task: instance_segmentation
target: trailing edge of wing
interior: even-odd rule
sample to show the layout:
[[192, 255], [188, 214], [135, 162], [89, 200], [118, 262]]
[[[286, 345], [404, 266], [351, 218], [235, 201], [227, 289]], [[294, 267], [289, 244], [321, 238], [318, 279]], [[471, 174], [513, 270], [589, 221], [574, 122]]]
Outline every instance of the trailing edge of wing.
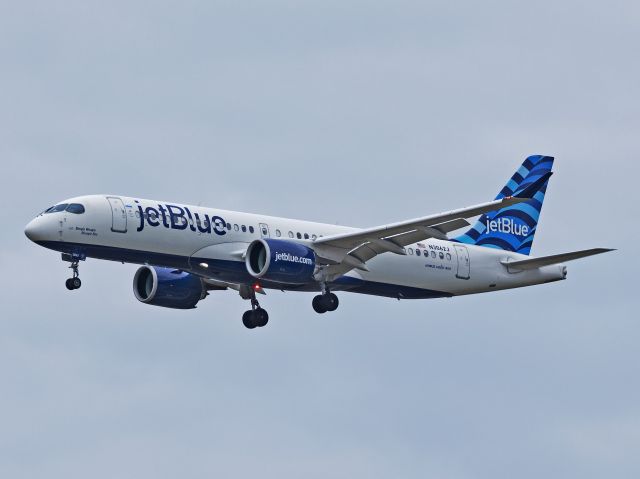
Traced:
[[612, 251], [615, 249], [599, 248], [590, 249], [553, 255], [516, 261], [501, 261], [501, 263], [510, 269], [521, 270], [525, 270], [536, 269], [541, 267], [565, 262]]
[[374, 237], [368, 237], [365, 242], [350, 251], [343, 248], [325, 244], [314, 244], [313, 248], [318, 256], [330, 265], [329, 270], [334, 274], [343, 274], [354, 268], [367, 272], [366, 262], [379, 254], [390, 253], [407, 255], [404, 246], [433, 237], [440, 238], [446, 238], [446, 233], [469, 225], [468, 221], [460, 218], [428, 227], [418, 226], [413, 230], [383, 239]]

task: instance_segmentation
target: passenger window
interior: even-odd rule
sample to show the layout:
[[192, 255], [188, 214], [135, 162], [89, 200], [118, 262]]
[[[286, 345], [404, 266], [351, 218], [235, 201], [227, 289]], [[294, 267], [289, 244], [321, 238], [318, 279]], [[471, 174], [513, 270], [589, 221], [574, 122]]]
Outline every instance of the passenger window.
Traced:
[[275, 232], [276, 236], [277, 237], [281, 237], [281, 231], [278, 229], [277, 228]]
[[415, 252], [417, 256], [421, 256], [421, 252], [420, 250], [416, 248]]
[[449, 253], [446, 254], [447, 260], [449, 260], [449, 262], [452, 258], [451, 254]]
[[299, 232], [297, 232], [296, 235], [298, 239], [301, 239], [302, 237], [301, 233]]
[[289, 237], [292, 238], [294, 237], [294, 233], [291, 231], [289, 231], [288, 234]]
[[246, 226], [244, 225], [241, 226], [242, 232], [246, 232], [247, 230]]
[[263, 226], [262, 229], [262, 235], [264, 236], [268, 236], [268, 232], [267, 228]]
[[227, 223], [226, 226], [227, 230], [229, 230], [230, 231], [232, 227], [233, 226], [229, 223]]
[[249, 231], [250, 233], [254, 233], [254, 228], [253, 226], [249, 226]]
[[317, 238], [317, 235], [313, 234], [311, 237], [311, 238], [314, 242]]
[[445, 253], [441, 252], [439, 253], [439, 257], [441, 260], [444, 259], [444, 254]]
[[436, 258], [436, 253], [435, 251], [431, 251], [431, 254], [432, 258]]
[[234, 229], [236, 232], [239, 231], [239, 227], [238, 224], [234, 224]]
[[304, 237], [305, 239], [309, 239], [309, 237], [308, 233], [304, 233]]
[[408, 248], [408, 251], [409, 255], [413, 255], [414, 251], [413, 248]]

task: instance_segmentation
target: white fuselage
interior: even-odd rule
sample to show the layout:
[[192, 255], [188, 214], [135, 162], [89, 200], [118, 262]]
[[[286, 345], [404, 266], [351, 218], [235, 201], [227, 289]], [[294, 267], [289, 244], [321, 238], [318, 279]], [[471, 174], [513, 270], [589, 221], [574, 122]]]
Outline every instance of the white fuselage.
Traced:
[[[46, 247], [82, 258], [87, 257], [150, 265], [173, 267], [221, 282], [251, 284], [257, 280], [247, 273], [243, 256], [250, 242], [260, 238], [277, 238], [305, 244], [312, 248], [315, 239], [330, 235], [359, 231], [355, 228], [166, 202], [111, 195], [93, 195], [70, 199], [64, 203], [81, 203], [86, 208], [83, 214], [75, 214], [65, 211], [41, 214], [27, 226], [26, 233], [34, 241]], [[462, 295], [538, 284], [564, 279], [567, 271], [563, 264], [512, 273], [500, 262], [520, 260], [528, 257], [502, 250], [434, 239], [430, 239], [406, 247], [406, 255], [384, 253], [367, 262], [367, 271], [353, 270], [336, 280], [331, 289], [402, 298], [423, 298]], [[265, 282], [262, 287], [306, 291], [319, 291], [319, 283], [288, 288]]]

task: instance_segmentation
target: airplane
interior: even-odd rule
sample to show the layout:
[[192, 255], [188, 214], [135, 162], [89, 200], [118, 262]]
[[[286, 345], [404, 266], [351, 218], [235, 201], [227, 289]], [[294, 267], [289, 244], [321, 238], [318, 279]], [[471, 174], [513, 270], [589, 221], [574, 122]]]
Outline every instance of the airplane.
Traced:
[[[243, 325], [250, 329], [266, 326], [270, 317], [256, 297], [270, 290], [316, 292], [312, 302], [313, 309], [320, 314], [337, 310], [339, 302], [336, 292], [350, 292], [394, 298], [399, 300], [449, 297], [496, 291], [564, 280], [568, 274], [565, 262], [614, 250], [606, 248], [596, 248], [533, 258], [530, 253], [554, 160], [551, 156], [530, 155], [492, 201], [424, 217], [363, 229], [116, 195], [93, 195], [70, 198], [46, 209], [26, 225], [25, 235], [39, 245], [62, 253], [62, 259], [70, 264], [73, 276], [65, 281], [68, 290], [80, 289], [79, 263], [89, 258], [141, 264], [133, 279], [133, 293], [141, 303], [175, 309], [192, 309], [212, 291], [234, 290], [252, 305], [242, 316]], [[473, 224], [468, 220], [480, 216]]]

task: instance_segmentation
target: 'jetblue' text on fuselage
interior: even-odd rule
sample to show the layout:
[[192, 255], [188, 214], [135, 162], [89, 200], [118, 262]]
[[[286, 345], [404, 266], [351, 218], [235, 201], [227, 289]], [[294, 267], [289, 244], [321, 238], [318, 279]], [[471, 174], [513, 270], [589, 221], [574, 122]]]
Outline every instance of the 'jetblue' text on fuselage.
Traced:
[[145, 223], [152, 227], [162, 226], [166, 228], [181, 230], [189, 229], [194, 232], [223, 235], [227, 233], [226, 226], [226, 222], [221, 216], [214, 216], [210, 217], [206, 214], [192, 213], [188, 207], [183, 207], [169, 204], [163, 205], [159, 203], [157, 208], [153, 207], [143, 208], [143, 205], [137, 205], [139, 219], [138, 232], [142, 231], [145, 227]]

